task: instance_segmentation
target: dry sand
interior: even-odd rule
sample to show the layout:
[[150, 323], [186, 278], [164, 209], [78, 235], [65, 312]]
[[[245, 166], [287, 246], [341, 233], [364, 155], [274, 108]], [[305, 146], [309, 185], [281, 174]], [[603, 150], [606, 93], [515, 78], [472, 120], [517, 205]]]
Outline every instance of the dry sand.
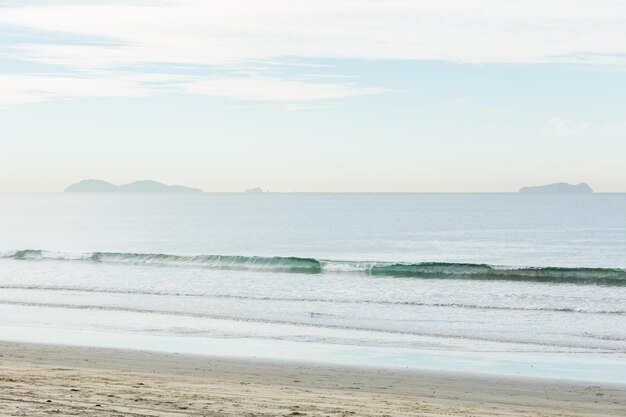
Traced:
[[0, 342], [0, 416], [48, 416], [52, 415], [111, 416], [428, 416], [626, 416], [626, 386], [571, 383], [534, 379], [509, 379], [483, 376], [355, 368], [344, 368], [307, 364], [254, 362], [247, 360], [88, 348], [37, 345]]

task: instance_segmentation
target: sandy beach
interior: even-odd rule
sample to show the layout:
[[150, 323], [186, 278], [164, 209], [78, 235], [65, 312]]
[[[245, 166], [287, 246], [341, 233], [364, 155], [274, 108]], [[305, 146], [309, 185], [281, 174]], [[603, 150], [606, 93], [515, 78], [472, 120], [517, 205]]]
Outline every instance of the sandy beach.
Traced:
[[601, 385], [533, 379], [508, 379], [485, 376], [374, 369], [330, 367], [300, 363], [269, 363], [235, 359], [91, 348], [25, 344], [0, 342], [0, 415], [7, 416], [80, 415], [101, 416], [367, 416], [626, 416], [626, 385]]

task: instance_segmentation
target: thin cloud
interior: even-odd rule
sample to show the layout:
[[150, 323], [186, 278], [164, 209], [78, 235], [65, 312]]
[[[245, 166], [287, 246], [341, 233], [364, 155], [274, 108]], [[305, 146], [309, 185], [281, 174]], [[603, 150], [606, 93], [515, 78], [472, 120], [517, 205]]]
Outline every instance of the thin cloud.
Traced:
[[0, 75], [0, 106], [16, 104], [35, 103], [57, 98], [98, 97], [114, 97], [118, 96], [129, 97], [136, 97], [145, 96], [151, 93], [149, 89], [141, 86], [137, 81], [116, 77], [110, 77], [102, 79], [60, 76], [34, 75]]
[[306, 108], [297, 102], [333, 100], [349, 97], [379, 94], [388, 91], [381, 88], [362, 88], [349, 84], [326, 84], [257, 77], [216, 79], [206, 80], [191, 77], [162, 74], [137, 74], [133, 75], [79, 76], [31, 75], [0, 75], [0, 106], [41, 102], [56, 99], [91, 97], [143, 97], [166, 93], [181, 93], [228, 98], [240, 100], [294, 103], [293, 106], [281, 106], [286, 109]]
[[212, 65], [244, 60], [259, 60], [283, 57], [445, 60], [461, 62], [490, 63], [583, 62], [622, 60], [626, 53], [626, 4], [619, 0], [595, 0], [591, 6], [589, 0], [515, 1], [489, 0], [450, 0], [434, 2], [401, 0], [356, 0], [336, 1], [280, 0], [269, 2], [250, 0], [213, 1], [209, 0], [175, 0], [149, 5], [102, 2], [95, 4], [68, 4], [51, 2], [46, 6], [4, 8], [0, 16], [0, 24], [115, 41], [114, 46], [38, 45], [25, 49], [27, 59], [66, 64], [72, 67], [90, 67], [95, 64], [123, 65], [133, 63], [162, 62]]
[[[300, 81], [307, 76], [302, 72], [289, 78], [258, 69], [263, 63], [277, 66], [288, 57], [297, 59], [440, 60], [470, 63], [537, 63], [562, 62], [604, 65], [626, 64], [626, 4], [620, 0], [595, 0], [591, 6], [589, 0], [537, 0], [515, 1], [489, 0], [446, 0], [434, 2], [406, 0], [315, 0], [279, 0], [268, 2], [253, 0], [186, 0], [117, 2], [105, 1], [89, 3], [43, 0], [32, 6], [20, 6], [21, 2], [4, 2], [0, 15], [0, 27], [6, 30], [25, 29], [51, 35], [48, 42], [24, 42], [4, 45], [4, 59], [27, 61], [63, 69], [62, 77], [35, 73], [21, 76], [6, 74], [0, 79], [2, 105], [36, 102], [61, 97], [147, 96], [165, 91], [280, 103], [334, 100], [385, 93], [385, 88], [338, 82], [315, 83]], [[153, 76], [146, 67], [210, 67], [205, 76], [195, 74], [158, 85], [146, 85], [145, 78]], [[230, 66], [249, 70], [251, 75], [232, 74], [222, 68]], [[283, 64], [295, 69], [299, 62]], [[72, 35], [63, 39], [52, 34]], [[66, 39], [80, 39], [80, 44]]]
[[182, 88], [187, 93], [225, 97], [244, 100], [287, 102], [324, 100], [333, 100], [348, 97], [379, 94], [386, 92], [384, 88], [365, 88], [347, 84], [310, 83], [306, 82], [266, 78], [255, 77], [251, 78], [242, 78], [201, 80], [185, 84]]
[[569, 138], [577, 137], [585, 135], [596, 138], [604, 136], [620, 138], [626, 133], [626, 121], [612, 121], [601, 123], [592, 123], [585, 121], [576, 121], [559, 117], [551, 117], [547, 123], [547, 128], [543, 131], [543, 135], [548, 137]]

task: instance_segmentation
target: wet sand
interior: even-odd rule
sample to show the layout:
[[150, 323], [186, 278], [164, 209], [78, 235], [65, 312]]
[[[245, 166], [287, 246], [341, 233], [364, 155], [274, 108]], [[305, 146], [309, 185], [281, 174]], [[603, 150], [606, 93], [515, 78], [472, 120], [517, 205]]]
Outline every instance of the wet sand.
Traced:
[[0, 342], [0, 415], [5, 416], [207, 416], [530, 416], [626, 416], [626, 385], [597, 384], [522, 378], [506, 378], [476, 375], [326, 366], [315, 364], [280, 362], [266, 362], [228, 358], [157, 353], [94, 348], [55, 346]]

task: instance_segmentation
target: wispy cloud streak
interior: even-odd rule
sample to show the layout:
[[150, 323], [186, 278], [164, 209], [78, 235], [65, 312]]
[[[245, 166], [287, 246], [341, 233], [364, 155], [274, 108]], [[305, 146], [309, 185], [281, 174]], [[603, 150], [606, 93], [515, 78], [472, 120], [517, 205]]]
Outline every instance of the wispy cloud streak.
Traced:
[[[150, 2], [60, 2], [39, 1], [36, 6], [18, 6], [15, 1], [0, 9], [0, 27], [68, 34], [81, 39], [80, 43], [53, 41], [9, 44], [5, 57], [64, 68], [68, 77], [87, 72], [112, 85], [105, 90], [130, 96], [159, 93], [160, 86], [149, 87], [124, 78], [131, 72], [146, 72], [145, 66], [172, 65], [196, 65], [216, 68], [231, 65], [249, 65], [292, 57], [303, 59], [440, 60], [469, 63], [545, 63], [556, 62], [608, 64], [626, 64], [626, 2], [615, 0], [555, 0], [551, 1], [453, 0], [436, 1], [379, 0], [280, 0], [269, 2], [253, 0], [177, 0]], [[270, 77], [262, 73], [249, 76], [234, 76], [229, 72], [181, 81], [172, 88], [181, 93], [223, 96], [237, 99], [298, 102], [328, 100], [384, 93], [384, 88], [332, 82], [308, 83], [302, 70], [301, 77]], [[44, 92], [36, 94], [18, 78], [12, 78], [11, 97], [4, 102], [26, 102], [73, 94], [75, 85], [90, 83], [81, 76], [73, 83], [40, 75], [35, 84], [45, 84]], [[86, 88], [80, 91], [99, 93], [100, 88]]]

